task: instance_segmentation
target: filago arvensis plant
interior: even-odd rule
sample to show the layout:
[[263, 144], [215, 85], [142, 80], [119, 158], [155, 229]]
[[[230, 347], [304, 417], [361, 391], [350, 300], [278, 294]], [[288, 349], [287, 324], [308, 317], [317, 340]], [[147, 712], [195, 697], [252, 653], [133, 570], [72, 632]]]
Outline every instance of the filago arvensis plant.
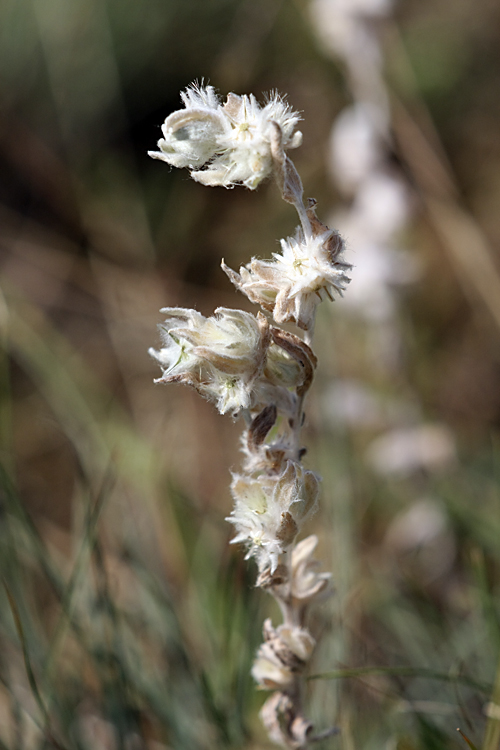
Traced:
[[[241, 473], [234, 474], [231, 485], [234, 507], [228, 519], [237, 531], [232, 543], [242, 543], [258, 565], [257, 586], [267, 590], [279, 604], [284, 621], [276, 627], [267, 619], [263, 628], [264, 641], [258, 650], [251, 673], [260, 688], [272, 691], [260, 714], [271, 739], [284, 747], [304, 748], [318, 738], [303, 711], [304, 674], [316, 643], [306, 626], [310, 606], [330, 592], [330, 573], [320, 572], [314, 553], [318, 541], [315, 535], [296, 542], [305, 521], [317, 509], [320, 476], [302, 466], [300, 432], [304, 416], [304, 400], [312, 383], [317, 361], [311, 346], [317, 305], [325, 298], [341, 295], [348, 283], [349, 265], [343, 259], [343, 243], [338, 233], [322, 224], [316, 216], [314, 199], [304, 204], [302, 182], [287, 152], [301, 144], [302, 134], [296, 129], [300, 117], [275, 93], [261, 107], [253, 96], [229, 94], [223, 104], [212, 86], [192, 86], [181, 94], [184, 108], [169, 115], [162, 126], [163, 137], [150, 156], [177, 167], [188, 167], [194, 180], [209, 186], [245, 186], [254, 191], [268, 176], [274, 176], [284, 200], [294, 206], [301, 221], [293, 237], [281, 241], [281, 253], [273, 253], [269, 260], [253, 259], [236, 273], [222, 261], [222, 268], [235, 286], [262, 309], [256, 314], [219, 307], [208, 319], [193, 309], [164, 308], [166, 320], [161, 326], [162, 348], [149, 351], [164, 370], [157, 383], [186, 383], [216, 405], [220, 413], [243, 417], [245, 427], [242, 438], [243, 464]], [[281, 323], [293, 323], [302, 331], [302, 337], [281, 328]]]

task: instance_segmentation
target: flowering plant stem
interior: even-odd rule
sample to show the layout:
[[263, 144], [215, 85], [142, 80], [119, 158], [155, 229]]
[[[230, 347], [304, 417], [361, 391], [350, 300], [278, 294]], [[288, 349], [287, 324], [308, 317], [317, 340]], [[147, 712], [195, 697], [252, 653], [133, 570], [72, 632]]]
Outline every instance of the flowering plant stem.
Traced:
[[[313, 199], [304, 204], [302, 182], [286, 151], [300, 145], [302, 135], [295, 129], [300, 117], [275, 93], [262, 108], [253, 96], [230, 94], [223, 105], [212, 87], [192, 87], [181, 95], [185, 108], [168, 116], [164, 124], [158, 151], [150, 155], [178, 167], [189, 167], [192, 177], [205, 185], [231, 187], [239, 184], [254, 190], [267, 176], [274, 176], [284, 200], [295, 207], [300, 223], [293, 237], [281, 241], [282, 252], [267, 260], [253, 259], [236, 273], [222, 261], [222, 268], [238, 289], [263, 310], [255, 316], [244, 311], [218, 308], [213, 317], [206, 318], [193, 309], [165, 308], [161, 350], [150, 350], [164, 371], [158, 383], [185, 383], [216, 404], [221, 414], [242, 415], [246, 424], [241, 444], [244, 457], [242, 472], [233, 475], [231, 489], [235, 505], [228, 519], [237, 531], [232, 543], [244, 543], [248, 558], [254, 557], [258, 566], [257, 586], [266, 589], [279, 604], [284, 622], [275, 628], [268, 618], [263, 627], [264, 640], [257, 653], [251, 673], [259, 686], [272, 692], [260, 713], [271, 740], [284, 747], [299, 749], [336, 731], [331, 729], [316, 736], [303, 711], [304, 675], [316, 644], [306, 625], [310, 606], [329, 593], [330, 573], [320, 572], [313, 556], [318, 540], [314, 535], [295, 543], [304, 523], [317, 507], [320, 477], [302, 466], [301, 428], [304, 420], [304, 401], [314, 377], [317, 360], [311, 347], [317, 306], [323, 298], [342, 293], [349, 281], [341, 237], [318, 220]], [[280, 328], [282, 323], [293, 323], [304, 333], [302, 337]]]

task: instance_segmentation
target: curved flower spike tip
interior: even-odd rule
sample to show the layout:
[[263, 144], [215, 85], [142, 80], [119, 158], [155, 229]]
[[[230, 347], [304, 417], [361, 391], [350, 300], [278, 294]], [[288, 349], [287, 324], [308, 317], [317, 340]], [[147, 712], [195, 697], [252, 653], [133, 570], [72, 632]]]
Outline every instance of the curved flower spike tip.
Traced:
[[158, 142], [159, 151], [152, 151], [148, 154], [153, 158], [162, 160], [173, 166], [190, 168], [193, 179], [205, 185], [231, 187], [241, 184], [253, 190], [272, 173], [273, 159], [271, 144], [276, 123], [281, 130], [283, 150], [298, 147], [302, 141], [302, 134], [295, 129], [301, 117], [276, 93], [270, 94], [265, 105], [261, 106], [252, 94], [239, 96], [231, 92], [223, 105], [212, 86], [204, 87], [193, 85], [181, 94], [185, 108], [169, 115], [162, 126], [163, 137]]

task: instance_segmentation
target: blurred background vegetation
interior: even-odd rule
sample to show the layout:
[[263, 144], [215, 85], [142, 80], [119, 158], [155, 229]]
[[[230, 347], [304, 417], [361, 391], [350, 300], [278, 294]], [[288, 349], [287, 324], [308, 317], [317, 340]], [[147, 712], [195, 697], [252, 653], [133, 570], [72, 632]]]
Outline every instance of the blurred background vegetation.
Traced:
[[[257, 694], [248, 673], [264, 616], [277, 614], [253, 584], [255, 571], [229, 543], [229, 467], [238, 467], [238, 427], [186, 389], [153, 387], [158, 372], [146, 349], [157, 344], [162, 306], [192, 306], [208, 315], [217, 306], [251, 307], [234, 293], [219, 266], [221, 256], [233, 267], [255, 255], [268, 258], [278, 239], [294, 232], [295, 218], [270, 182], [255, 193], [204, 188], [145, 154], [156, 145], [163, 119], [179, 105], [179, 92], [194, 80], [209, 82], [224, 94], [280, 90], [303, 115], [304, 144], [294, 157], [308, 194], [317, 197], [322, 220], [342, 208], [343, 199], [328, 173], [328, 143], [332, 124], [351, 96], [343, 65], [318, 40], [307, 0], [4, 0], [0, 5], [0, 233], [1, 439], [0, 748], [19, 750], [51, 747], [84, 750], [190, 750], [269, 747], [256, 715], [264, 696]], [[398, 241], [419, 271], [396, 295], [397, 355], [387, 360], [376, 348], [379, 334], [359, 315], [342, 313], [342, 300], [320, 313], [316, 347], [321, 364], [307, 422], [308, 465], [323, 474], [323, 508], [310, 527], [321, 532], [321, 557], [333, 573], [337, 594], [316, 613], [312, 631], [323, 637], [311, 686], [310, 713], [320, 729], [337, 723], [341, 733], [322, 744], [335, 750], [425, 750], [468, 747], [457, 726], [478, 749], [497, 750], [500, 736], [500, 607], [500, 513], [498, 435], [500, 420], [500, 285], [497, 254], [500, 241], [500, 8], [494, 0], [400, 0], [379, 28], [393, 118], [387, 161], [406, 181], [413, 213]]]

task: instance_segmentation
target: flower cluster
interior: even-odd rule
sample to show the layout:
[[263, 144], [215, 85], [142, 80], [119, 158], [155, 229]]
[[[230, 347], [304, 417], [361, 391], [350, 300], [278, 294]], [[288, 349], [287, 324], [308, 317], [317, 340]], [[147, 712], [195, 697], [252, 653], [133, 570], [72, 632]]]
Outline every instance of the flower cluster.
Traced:
[[[286, 151], [299, 145], [302, 135], [295, 129], [300, 118], [275, 94], [262, 108], [253, 96], [230, 94], [223, 105], [212, 87], [192, 87], [182, 94], [184, 109], [169, 115], [164, 124], [158, 151], [149, 155], [177, 167], [188, 167], [194, 179], [206, 185], [232, 187], [238, 183], [253, 189], [272, 172], [285, 201], [295, 206], [301, 224], [293, 237], [281, 241], [281, 251], [268, 260], [253, 259], [236, 273], [222, 262], [222, 267], [235, 286], [263, 309], [256, 316], [244, 311], [218, 308], [211, 318], [184, 308], [165, 308], [161, 349], [149, 351], [162, 367], [163, 375], [155, 382], [188, 384], [217, 406], [220, 413], [243, 414], [246, 424], [242, 442], [245, 458], [242, 472], [234, 474], [231, 486], [234, 508], [227, 519], [237, 532], [231, 542], [245, 545], [248, 558], [255, 558], [258, 568], [257, 585], [268, 590], [277, 600], [285, 621], [275, 629], [268, 619], [264, 626], [264, 641], [258, 651], [252, 673], [259, 687], [275, 691], [264, 705], [261, 716], [271, 738], [288, 748], [304, 748], [311, 740], [312, 724], [303, 716], [301, 680], [316, 643], [305, 625], [308, 606], [329, 591], [329, 573], [318, 573], [313, 554], [318, 540], [313, 536], [296, 543], [305, 521], [314, 513], [318, 503], [320, 477], [300, 464], [305, 451], [300, 444], [304, 398], [313, 380], [317, 359], [310, 345], [318, 303], [325, 297], [341, 296], [349, 281], [341, 237], [318, 220], [313, 199], [305, 207], [301, 180]], [[294, 323], [306, 333], [304, 339], [279, 327], [282, 323]]]
[[251, 300], [273, 314], [274, 320], [278, 323], [293, 322], [304, 330], [312, 330], [317, 306], [321, 301], [323, 293], [332, 300], [335, 293], [341, 296], [350, 280], [346, 272], [351, 266], [343, 260], [343, 243], [338, 233], [330, 229], [317, 220], [312, 205], [307, 212], [312, 230], [306, 235], [302, 227], [297, 228], [295, 237], [281, 240], [282, 254], [273, 253], [273, 260], [259, 260], [254, 258], [249, 264], [240, 268], [239, 274], [222, 264], [223, 269], [235, 286]]
[[154, 158], [162, 160], [176, 167], [190, 167], [193, 179], [205, 185], [231, 187], [240, 183], [253, 190], [272, 173], [273, 162], [271, 144], [273, 136], [273, 123], [277, 123], [281, 131], [283, 148], [287, 149], [299, 146], [303, 135], [295, 129], [301, 117], [275, 93], [262, 108], [253, 96], [229, 94], [226, 102], [222, 104], [213, 87], [209, 86], [204, 88], [194, 85], [181, 94], [185, 108], [169, 115], [162, 126], [163, 138], [158, 141], [159, 152], [148, 152]]
[[306, 471], [299, 463], [288, 461], [284, 470], [279, 476], [267, 475], [252, 477], [248, 475], [234, 475], [231, 487], [235, 505], [231, 515], [226, 519], [236, 526], [237, 534], [232, 543], [244, 542], [248, 547], [247, 557], [256, 557], [260, 572], [269, 569], [271, 574], [275, 572], [278, 565], [279, 556], [287, 551], [294, 541], [304, 520], [316, 509], [319, 492], [319, 479], [312, 471]]
[[214, 316], [207, 318], [195, 310], [180, 308], [165, 308], [160, 311], [167, 315], [165, 323], [160, 327], [163, 345], [160, 350], [150, 349], [150, 353], [161, 365], [163, 374], [156, 383], [183, 383], [194, 387], [202, 396], [215, 403], [221, 415], [229, 412], [235, 414], [244, 409], [255, 411], [271, 403], [290, 416], [294, 412], [296, 400], [288, 389], [299, 387], [309, 375], [302, 362], [287, 351], [290, 347], [288, 343], [282, 343], [279, 336], [275, 334], [262, 314], [256, 317], [244, 311], [221, 308], [216, 309]]

